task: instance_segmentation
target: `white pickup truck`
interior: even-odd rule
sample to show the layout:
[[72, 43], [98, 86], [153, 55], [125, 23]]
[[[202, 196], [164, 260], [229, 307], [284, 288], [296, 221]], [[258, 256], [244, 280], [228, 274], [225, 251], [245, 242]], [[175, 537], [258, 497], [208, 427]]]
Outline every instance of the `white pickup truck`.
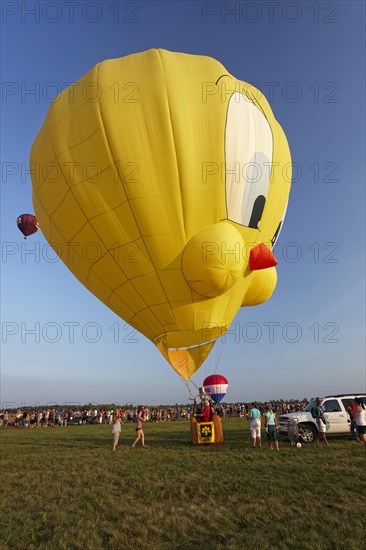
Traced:
[[[350, 430], [350, 417], [346, 410], [349, 402], [354, 402], [355, 397], [360, 398], [366, 407], [366, 394], [341, 394], [339, 395], [327, 396], [323, 398], [323, 407], [325, 411], [326, 426], [327, 428], [326, 434], [330, 436], [340, 436], [351, 435]], [[309, 443], [314, 442], [318, 434], [315, 420], [311, 414], [311, 409], [315, 404], [315, 400], [312, 400], [303, 411], [292, 413], [288, 413], [279, 417], [279, 427], [280, 433], [287, 435], [289, 420], [296, 420], [302, 433], [300, 436], [304, 443]]]

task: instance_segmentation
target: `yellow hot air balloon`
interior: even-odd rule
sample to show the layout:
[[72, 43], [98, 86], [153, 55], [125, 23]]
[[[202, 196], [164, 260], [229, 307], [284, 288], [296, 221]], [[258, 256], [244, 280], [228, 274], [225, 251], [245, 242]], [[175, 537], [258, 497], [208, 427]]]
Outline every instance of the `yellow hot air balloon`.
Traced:
[[75, 276], [95, 295], [118, 315], [152, 341], [175, 370], [185, 379], [189, 379], [204, 361], [219, 336], [225, 333], [240, 307], [263, 303], [272, 293], [276, 284], [275, 259], [271, 251], [284, 218], [290, 187], [291, 160], [286, 138], [263, 95], [254, 87], [231, 76], [222, 64], [212, 58], [153, 49], [144, 52], [102, 62], [54, 100], [43, 125], [32, 146], [31, 157], [34, 208], [43, 233]]

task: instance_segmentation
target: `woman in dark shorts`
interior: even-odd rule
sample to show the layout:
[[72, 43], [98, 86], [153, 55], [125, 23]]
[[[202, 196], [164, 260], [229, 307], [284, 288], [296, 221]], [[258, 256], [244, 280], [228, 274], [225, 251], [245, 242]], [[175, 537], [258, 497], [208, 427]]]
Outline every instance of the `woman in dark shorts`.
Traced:
[[279, 450], [279, 447], [276, 435], [277, 428], [278, 424], [277, 420], [276, 415], [273, 411], [271, 406], [266, 407], [265, 420], [265, 427], [267, 435], [268, 444], [270, 449], [273, 450], [273, 443], [277, 451]]
[[137, 438], [136, 439], [132, 445], [134, 448], [141, 437], [142, 442], [142, 446], [145, 446], [144, 441], [144, 433], [142, 427], [142, 423], [146, 421], [146, 416], [142, 407], [138, 407], [137, 423], [136, 430], [137, 434]]
[[360, 398], [356, 397], [355, 401], [357, 405], [356, 414], [355, 420], [357, 425], [358, 437], [363, 443], [366, 447], [366, 410]]

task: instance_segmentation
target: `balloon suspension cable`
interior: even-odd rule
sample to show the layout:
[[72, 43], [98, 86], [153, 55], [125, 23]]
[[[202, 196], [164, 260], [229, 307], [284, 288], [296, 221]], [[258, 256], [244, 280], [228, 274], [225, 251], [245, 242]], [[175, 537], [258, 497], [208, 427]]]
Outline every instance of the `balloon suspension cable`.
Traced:
[[223, 343], [221, 339], [222, 338], [218, 338], [215, 343], [210, 355], [206, 359], [203, 365], [204, 373], [204, 378], [212, 374], [216, 374], [220, 368], [223, 349]]
[[195, 399], [195, 395], [192, 393], [191, 388], [189, 384], [189, 382], [194, 385], [196, 389], [198, 389], [195, 383], [191, 380], [186, 380], [182, 377], [180, 375], [180, 378], [184, 384], [188, 392], [189, 396], [189, 400], [194, 401]]
[[217, 346], [215, 358], [215, 364], [214, 373], [217, 374], [218, 369], [221, 362], [221, 358], [223, 349], [223, 344], [221, 340], [216, 343]]

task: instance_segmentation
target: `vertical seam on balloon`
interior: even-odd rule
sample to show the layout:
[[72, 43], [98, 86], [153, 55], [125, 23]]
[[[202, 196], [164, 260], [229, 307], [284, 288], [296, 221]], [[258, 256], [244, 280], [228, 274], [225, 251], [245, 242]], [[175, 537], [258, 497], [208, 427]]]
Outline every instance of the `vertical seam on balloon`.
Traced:
[[[167, 83], [165, 77], [163, 60], [159, 49], [157, 49], [158, 56], [161, 64], [165, 87], [167, 103], [169, 116], [170, 125], [173, 139], [174, 147], [175, 145], [175, 137], [172, 118], [170, 108], [169, 98], [168, 91]], [[184, 238], [186, 244], [187, 242], [187, 235], [183, 203], [183, 196], [180, 177], [179, 176], [179, 166], [178, 157], [175, 149], [175, 155], [177, 170], [177, 175], [181, 197], [181, 205], [183, 224], [184, 234]], [[191, 300], [193, 303], [193, 292], [190, 286], [188, 284], [191, 294]], [[182, 262], [183, 254], [181, 257], [181, 270], [182, 268]], [[182, 271], [184, 276], [183, 269]]]
[[[107, 252], [109, 252], [105, 244], [101, 238], [97, 234], [93, 226], [89, 222], [89, 220], [81, 206], [76, 199], [71, 187], [69, 189], [76, 203], [80, 209], [83, 213], [87, 221], [83, 225], [71, 238], [72, 239], [67, 239], [62, 233], [59, 227], [57, 227], [57, 231], [60, 235], [66, 242], [70, 242], [82, 229], [87, 224], [88, 224], [97, 237], [103, 244], [105, 247]], [[66, 179], [60, 164], [58, 161], [53, 142], [52, 138], [52, 134], [50, 134], [50, 143], [59, 167], [67, 183], [67, 179]], [[93, 266], [91, 265], [88, 270], [88, 273], [85, 280], [85, 284], [88, 280]], [[123, 304], [129, 309], [132, 309], [119, 297], [118, 297]], [[51, 221], [51, 216], [47, 214], [50, 220], [51, 233], [53, 229]], [[113, 290], [111, 288], [111, 293], [108, 299], [108, 304], [113, 294]], [[75, 251], [73, 252], [82, 260], [84, 259]], [[92, 274], [98, 279], [101, 280], [101, 278], [95, 273]], [[120, 269], [127, 279], [128, 278], [121, 268]], [[38, 198], [42, 206], [43, 206], [41, 201], [39, 197]], [[95, 68], [97, 72], [98, 64]], [[52, 215], [58, 209], [56, 208]]]
[[[101, 129], [104, 134], [106, 142], [110, 155], [112, 159], [118, 175], [120, 183], [123, 187], [123, 180], [121, 177], [118, 166], [115, 160], [108, 136], [106, 130], [102, 113], [101, 103], [99, 101], [98, 105], [98, 109], [101, 121]], [[131, 205], [129, 198], [126, 192], [126, 198], [137, 227], [140, 233], [141, 238], [145, 245], [145, 248], [150, 260], [151, 264], [155, 271], [159, 280], [162, 289], [164, 294], [168, 300], [165, 290], [162, 284], [153, 261], [150, 255], [148, 248], [141, 232], [135, 216], [135, 214]], [[160, 321], [149, 307], [142, 295], [139, 292], [132, 283], [131, 283], [143, 302], [145, 303], [147, 308], [149, 308], [152, 314], [155, 318], [159, 325], [160, 325], [164, 328]], [[112, 253], [106, 247], [107, 251], [111, 256], [113, 260], [128, 280], [128, 277], [120, 265], [116, 261]], [[100, 63], [95, 66], [97, 85], [98, 83], [98, 71]], [[154, 334], [154, 330], [149, 323], [145, 323], [150, 329]], [[121, 298], [118, 296], [119, 300]], [[132, 319], [136, 318], [134, 316]], [[123, 303], [125, 302], [121, 300]]]
[[[162, 74], [164, 81], [166, 95], [166, 99], [168, 110], [170, 126], [172, 134], [174, 147], [176, 143], [173, 124], [171, 113], [167, 84], [164, 71], [164, 65], [162, 57], [159, 49], [157, 49], [158, 55], [162, 69]], [[180, 176], [179, 171], [179, 167], [178, 156], [175, 148], [174, 148], [177, 171], [177, 177], [179, 185], [180, 192], [182, 198], [182, 190]], [[183, 223], [185, 241], [187, 240], [186, 227], [184, 212], [183, 203], [181, 198], [181, 207]]]

